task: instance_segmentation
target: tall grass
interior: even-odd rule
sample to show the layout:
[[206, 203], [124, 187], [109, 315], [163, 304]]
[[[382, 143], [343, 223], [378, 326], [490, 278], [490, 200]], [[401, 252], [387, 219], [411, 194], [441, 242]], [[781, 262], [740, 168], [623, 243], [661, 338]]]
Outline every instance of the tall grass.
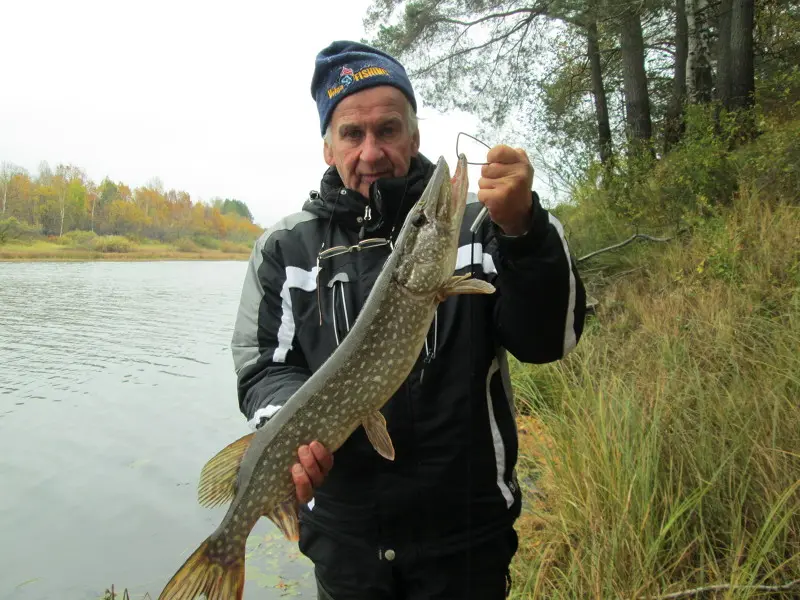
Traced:
[[[623, 258], [610, 258], [625, 275], [603, 278], [596, 318], [591, 318], [578, 348], [562, 362], [541, 366], [514, 364], [513, 378], [520, 410], [523, 438], [520, 468], [523, 479], [535, 478], [535, 493], [530, 494], [519, 528], [523, 541], [514, 563], [514, 598], [654, 598], [661, 594], [713, 584], [731, 585], [713, 597], [742, 599], [756, 597], [754, 590], [739, 586], [780, 583], [800, 578], [800, 252], [800, 209], [789, 202], [766, 201], [756, 190], [742, 187], [731, 205], [700, 225], [693, 235], [664, 246], [640, 246], [632, 250], [638, 270], [622, 269]], [[799, 589], [770, 597], [800, 597]]]

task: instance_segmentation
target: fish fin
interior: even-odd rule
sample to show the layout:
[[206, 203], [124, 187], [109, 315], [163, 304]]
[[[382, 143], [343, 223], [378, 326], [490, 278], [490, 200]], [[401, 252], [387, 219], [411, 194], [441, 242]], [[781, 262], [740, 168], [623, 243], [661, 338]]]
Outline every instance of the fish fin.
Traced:
[[483, 280], [470, 278], [470, 274], [459, 276], [453, 276], [439, 291], [437, 295], [440, 302], [451, 296], [463, 294], [491, 294], [495, 292], [495, 287], [491, 284]]
[[253, 439], [255, 431], [235, 441], [227, 446], [211, 459], [207, 463], [202, 469], [198, 486], [198, 503], [205, 507], [215, 507], [230, 501], [235, 496], [238, 472], [243, 458]]
[[159, 600], [193, 600], [202, 596], [209, 600], [241, 600], [243, 595], [245, 567], [244, 545], [240, 556], [231, 561], [229, 556], [211, 556], [209, 539], [206, 539], [186, 561], [167, 584], [159, 596]]
[[362, 421], [363, 426], [367, 434], [369, 440], [377, 452], [383, 457], [389, 460], [394, 460], [395, 456], [395, 452], [391, 438], [388, 432], [385, 417], [377, 410], [368, 414]]
[[299, 541], [299, 504], [296, 496], [293, 490], [292, 495], [276, 505], [271, 512], [265, 515], [277, 526], [289, 541]]

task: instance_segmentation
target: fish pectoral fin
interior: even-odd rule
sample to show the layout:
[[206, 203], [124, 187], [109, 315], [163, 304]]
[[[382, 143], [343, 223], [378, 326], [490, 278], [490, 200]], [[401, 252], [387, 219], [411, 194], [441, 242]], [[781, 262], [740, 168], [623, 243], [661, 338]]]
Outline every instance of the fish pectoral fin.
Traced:
[[270, 512], [265, 515], [277, 526], [289, 541], [299, 541], [299, 504], [296, 496], [293, 490], [291, 495], [281, 502]]
[[236, 491], [236, 485], [240, 464], [256, 432], [244, 436], [227, 446], [211, 459], [207, 463], [202, 469], [198, 486], [198, 501], [201, 506], [208, 507], [218, 506], [233, 499]]
[[362, 424], [367, 434], [369, 440], [377, 452], [383, 457], [389, 460], [394, 460], [395, 456], [395, 452], [392, 441], [388, 432], [385, 417], [377, 410], [369, 414], [362, 420]]
[[491, 284], [483, 280], [471, 278], [470, 274], [454, 276], [441, 288], [437, 295], [440, 302], [451, 296], [463, 294], [491, 294], [495, 292], [495, 287]]

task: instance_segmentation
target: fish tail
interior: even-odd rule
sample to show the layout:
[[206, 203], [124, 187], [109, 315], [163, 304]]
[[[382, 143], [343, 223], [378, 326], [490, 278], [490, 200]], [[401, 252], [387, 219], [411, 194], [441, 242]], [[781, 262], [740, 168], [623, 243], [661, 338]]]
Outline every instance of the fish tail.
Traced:
[[193, 600], [202, 596], [209, 600], [241, 600], [244, 586], [245, 562], [244, 552], [240, 558], [232, 560], [225, 556], [216, 556], [211, 551], [210, 539], [206, 539], [186, 561], [167, 584], [159, 597], [159, 600]]

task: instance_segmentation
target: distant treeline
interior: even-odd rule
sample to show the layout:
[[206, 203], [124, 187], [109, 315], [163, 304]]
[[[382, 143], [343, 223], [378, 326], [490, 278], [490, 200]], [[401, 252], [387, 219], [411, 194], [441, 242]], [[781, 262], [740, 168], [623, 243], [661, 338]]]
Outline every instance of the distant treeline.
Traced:
[[40, 164], [38, 175], [34, 177], [24, 169], [5, 161], [0, 168], [0, 220], [16, 219], [31, 232], [49, 236], [60, 236], [72, 230], [92, 231], [102, 235], [122, 235], [135, 238], [147, 238], [170, 242], [178, 239], [205, 236], [233, 242], [251, 242], [262, 232], [262, 228], [253, 223], [253, 217], [247, 205], [240, 200], [215, 198], [207, 202], [193, 201], [186, 191], [166, 190], [158, 178], [132, 190], [127, 184], [112, 181], [107, 177], [96, 185], [80, 167], [59, 164], [53, 171], [45, 161]]

